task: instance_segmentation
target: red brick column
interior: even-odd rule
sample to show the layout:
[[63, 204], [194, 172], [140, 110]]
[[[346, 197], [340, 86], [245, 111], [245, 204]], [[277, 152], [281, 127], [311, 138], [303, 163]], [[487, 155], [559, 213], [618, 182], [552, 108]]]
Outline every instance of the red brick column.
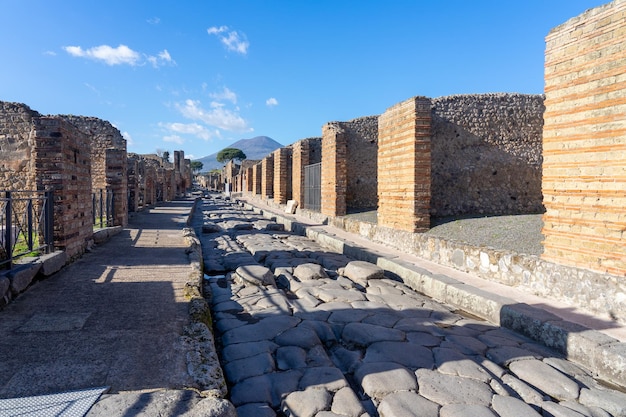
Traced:
[[274, 177], [274, 157], [272, 153], [262, 160], [261, 165], [261, 197], [264, 199], [269, 198], [273, 198], [274, 190], [273, 191]]
[[292, 196], [292, 149], [288, 147], [280, 148], [273, 152], [274, 160], [274, 201], [279, 204], [285, 204]]
[[305, 139], [293, 144], [292, 153], [292, 198], [297, 201], [299, 206], [302, 207], [304, 202], [304, 167], [309, 165], [309, 141]]
[[107, 188], [113, 192], [114, 204], [113, 222], [115, 226], [126, 226], [128, 223], [128, 183], [127, 172], [128, 166], [126, 150], [114, 149], [108, 149], [105, 151], [106, 167], [106, 176]]
[[262, 190], [262, 162], [259, 162], [259, 163], [253, 166], [253, 194], [258, 195], [260, 195]]
[[431, 164], [431, 144], [430, 140], [431, 108], [430, 99], [423, 97], [414, 97], [390, 108], [379, 117], [378, 134], [378, 224], [385, 227], [412, 232], [426, 231], [430, 226], [429, 208], [430, 204]]
[[323, 126], [322, 132], [321, 193], [321, 213], [330, 216], [342, 216], [346, 214], [347, 167], [346, 160], [347, 152], [346, 139], [343, 131], [339, 125], [335, 123], [328, 123]]
[[91, 183], [92, 179], [90, 168], [91, 161], [90, 150], [90, 143], [88, 137], [70, 123], [61, 119], [53, 117], [42, 117], [35, 120], [35, 145], [36, 179], [38, 189], [52, 189], [54, 193], [54, 240], [55, 246], [64, 249], [70, 259], [83, 253], [93, 233]]
[[590, 10], [553, 29], [546, 38], [545, 71], [545, 105], [543, 139], [543, 166], [542, 189], [545, 209], [543, 233], [545, 237], [543, 258], [553, 262], [626, 277], [626, 176], [624, 170], [626, 166], [626, 130], [622, 122], [626, 119], [626, 84], [624, 77], [626, 70], [626, 2], [612, 2]]

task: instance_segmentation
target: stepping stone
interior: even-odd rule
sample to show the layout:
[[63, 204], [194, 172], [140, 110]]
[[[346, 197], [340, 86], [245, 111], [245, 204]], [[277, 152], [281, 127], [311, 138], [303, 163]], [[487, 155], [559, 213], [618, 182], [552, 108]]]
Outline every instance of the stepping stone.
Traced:
[[265, 286], [275, 286], [274, 276], [271, 271], [267, 268], [263, 266], [259, 265], [247, 265], [238, 267], [235, 272], [242, 280], [249, 284], [258, 286], [262, 285]]
[[388, 395], [400, 391], [416, 391], [418, 387], [415, 376], [410, 370], [396, 363], [390, 362], [378, 362], [376, 363], [363, 363], [357, 370], [354, 375], [366, 394], [377, 399], [383, 399]]
[[384, 270], [379, 266], [363, 261], [352, 261], [347, 264], [340, 275], [342, 275], [354, 281], [362, 284], [374, 279], [385, 279]]
[[305, 281], [319, 279], [328, 277], [324, 269], [321, 265], [313, 263], [304, 263], [295, 267], [293, 274], [293, 276], [300, 280]]

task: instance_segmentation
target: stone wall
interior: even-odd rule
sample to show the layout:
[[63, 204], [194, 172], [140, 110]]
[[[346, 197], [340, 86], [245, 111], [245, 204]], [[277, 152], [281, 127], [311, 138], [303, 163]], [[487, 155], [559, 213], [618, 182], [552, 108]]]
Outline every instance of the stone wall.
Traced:
[[626, 277], [626, 161], [626, 128], [624, 124], [626, 117], [626, 1], [615, 1], [586, 12], [553, 29], [546, 37], [545, 80], [545, 121], [543, 141], [543, 190], [545, 211], [543, 232], [545, 236], [543, 259], [619, 276]]
[[377, 192], [377, 160], [378, 138], [378, 116], [368, 116], [340, 123], [346, 137], [347, 155], [347, 174], [346, 207], [347, 212], [376, 209], [378, 201]]
[[486, 214], [493, 215], [539, 213], [543, 212], [541, 188], [541, 148], [544, 106], [542, 95], [504, 94], [480, 94], [476, 95], [458, 95], [432, 99], [431, 152], [432, 157], [430, 214], [434, 216], [445, 216], [469, 214], [476, 215]]
[[9, 190], [35, 190], [35, 174], [34, 153], [35, 145], [33, 128], [36, 119], [40, 117], [39, 113], [20, 103], [0, 102], [0, 189]]
[[278, 149], [273, 152], [274, 160], [274, 201], [282, 205], [292, 198], [292, 151], [291, 147], [284, 147]]
[[388, 228], [411, 232], [425, 231], [431, 226], [429, 213], [431, 189], [431, 100], [425, 97], [415, 97], [391, 107], [378, 118], [378, 225]]
[[258, 195], [262, 194], [262, 163], [260, 160], [253, 168], [253, 194]]
[[37, 189], [44, 190], [52, 189], [54, 193], [54, 241], [55, 247], [65, 250], [67, 257], [71, 259], [82, 254], [93, 234], [93, 228], [91, 190], [92, 184], [90, 164], [91, 160], [90, 138], [72, 124], [60, 117], [40, 117], [35, 120], [34, 128], [36, 177]]

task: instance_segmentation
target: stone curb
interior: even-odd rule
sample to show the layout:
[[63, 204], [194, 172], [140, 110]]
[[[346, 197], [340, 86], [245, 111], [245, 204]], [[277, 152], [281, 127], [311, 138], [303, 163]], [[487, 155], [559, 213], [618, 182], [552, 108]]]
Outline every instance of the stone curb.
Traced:
[[260, 209], [250, 203], [239, 201], [238, 203], [245, 208], [284, 225], [286, 230], [311, 238], [330, 249], [358, 260], [366, 261], [380, 266], [388, 277], [400, 280], [413, 289], [438, 301], [452, 305], [497, 325], [522, 334], [562, 354], [567, 358], [582, 365], [602, 379], [622, 387], [626, 387], [626, 344], [602, 333], [562, 319], [544, 310], [520, 303], [512, 299], [479, 289], [452, 278], [379, 253], [374, 250], [365, 248], [275, 212]]

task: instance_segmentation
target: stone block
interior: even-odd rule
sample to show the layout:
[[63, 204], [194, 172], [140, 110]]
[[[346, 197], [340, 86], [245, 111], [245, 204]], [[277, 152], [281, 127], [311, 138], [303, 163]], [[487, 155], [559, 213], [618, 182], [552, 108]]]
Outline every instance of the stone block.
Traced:
[[298, 206], [298, 202], [295, 200], [288, 200], [287, 203], [285, 211], [285, 213], [291, 214], [295, 214]]
[[21, 293], [23, 291], [30, 285], [34, 278], [37, 274], [41, 267], [41, 264], [35, 262], [33, 263], [24, 264], [16, 266], [9, 272], [8, 276], [10, 280], [11, 286], [10, 284], [11, 291], [15, 294]]
[[38, 262], [42, 264], [39, 273], [45, 277], [47, 277], [59, 271], [67, 262], [67, 254], [63, 251], [56, 251], [49, 254], [46, 254], [39, 257]]

